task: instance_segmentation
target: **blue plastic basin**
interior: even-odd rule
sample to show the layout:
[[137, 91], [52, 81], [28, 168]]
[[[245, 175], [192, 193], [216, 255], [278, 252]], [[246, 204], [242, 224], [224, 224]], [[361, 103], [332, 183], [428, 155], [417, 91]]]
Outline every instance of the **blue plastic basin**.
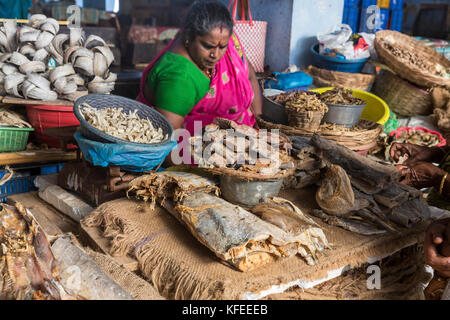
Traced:
[[313, 65], [319, 68], [335, 71], [354, 73], [360, 73], [365, 64], [369, 59], [369, 58], [350, 60], [345, 60], [322, 55], [318, 53], [318, 48], [319, 44], [314, 44], [310, 49], [313, 55]]

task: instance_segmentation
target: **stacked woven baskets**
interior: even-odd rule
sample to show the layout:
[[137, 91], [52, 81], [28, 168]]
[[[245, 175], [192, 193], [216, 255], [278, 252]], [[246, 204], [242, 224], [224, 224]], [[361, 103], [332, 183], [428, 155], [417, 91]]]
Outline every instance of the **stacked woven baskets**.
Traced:
[[314, 84], [318, 87], [341, 87], [362, 90], [366, 91], [370, 89], [374, 81], [376, 76], [372, 74], [353, 73], [334, 71], [318, 68], [311, 65], [306, 68], [305, 72], [314, 78]]
[[433, 49], [425, 45], [421, 42], [407, 35], [395, 31], [385, 30], [376, 33], [375, 41], [374, 45], [380, 60], [386, 66], [377, 79], [374, 85], [373, 92], [388, 103], [392, 110], [402, 116], [426, 115], [432, 113], [432, 105], [430, 96], [428, 90], [433, 87], [438, 86], [450, 88], [450, 78], [445, 73], [450, 71], [450, 61]]

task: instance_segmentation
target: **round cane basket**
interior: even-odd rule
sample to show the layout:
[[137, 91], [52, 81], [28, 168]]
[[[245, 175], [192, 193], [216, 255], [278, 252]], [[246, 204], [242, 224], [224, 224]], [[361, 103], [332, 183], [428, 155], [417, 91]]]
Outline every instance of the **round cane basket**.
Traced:
[[386, 30], [376, 32], [374, 46], [380, 60], [390, 68], [398, 75], [402, 78], [407, 80], [419, 86], [429, 88], [435, 86], [443, 86], [450, 87], [450, 79], [433, 74], [428, 70], [422, 69], [411, 63], [394, 55], [386, 46], [388, 44], [395, 48], [416, 54], [423, 61], [436, 65], [440, 65], [446, 69], [450, 68], [450, 60], [432, 48], [427, 46], [414, 38], [396, 31]]
[[377, 75], [367, 74], [342, 72], [323, 69], [311, 65], [304, 71], [308, 74], [314, 78], [314, 84], [318, 87], [342, 87], [355, 89], [362, 90], [366, 91], [370, 89]]
[[87, 122], [81, 112], [80, 108], [85, 104], [87, 104], [95, 109], [116, 108], [122, 108], [124, 113], [128, 113], [137, 110], [137, 113], [141, 119], [148, 119], [155, 128], [161, 128], [163, 132], [163, 136], [167, 134], [167, 139], [158, 143], [152, 143], [153, 146], [158, 146], [170, 141], [173, 133], [173, 128], [167, 119], [154, 109], [135, 100], [129, 99], [124, 97], [112, 95], [93, 94], [89, 94], [78, 99], [75, 103], [73, 109], [75, 115], [80, 122], [80, 130], [83, 136], [88, 139], [101, 142], [111, 143], [126, 144], [143, 145], [143, 143], [135, 143], [112, 136], [101, 131]]
[[[343, 126], [339, 126], [331, 124], [322, 124], [319, 128], [316, 133], [325, 138], [336, 142], [352, 150], [366, 150], [372, 148], [377, 145], [377, 140], [383, 129], [381, 125], [369, 120], [360, 119], [356, 126], [352, 128], [346, 128]], [[306, 130], [280, 124], [273, 123], [259, 116], [255, 117], [260, 128], [265, 129], [277, 129], [286, 135], [291, 136], [300, 136], [311, 137], [313, 133]]]
[[288, 120], [289, 125], [295, 128], [306, 130], [314, 133], [319, 129], [321, 121], [324, 115], [321, 111], [305, 111], [290, 107], [286, 106], [285, 109], [287, 114]]
[[389, 106], [392, 111], [399, 115], [405, 116], [428, 115], [432, 113], [432, 102], [430, 93], [426, 90], [420, 88], [409, 82], [404, 80], [392, 73], [383, 69], [377, 77], [372, 89], [373, 93], [385, 101]]

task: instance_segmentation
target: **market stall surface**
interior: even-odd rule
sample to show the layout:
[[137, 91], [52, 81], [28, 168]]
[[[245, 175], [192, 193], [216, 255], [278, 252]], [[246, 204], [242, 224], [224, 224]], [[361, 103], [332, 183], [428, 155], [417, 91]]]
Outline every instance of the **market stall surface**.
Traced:
[[[300, 257], [283, 258], [248, 272], [240, 272], [221, 262], [214, 254], [201, 244], [172, 216], [165, 210], [159, 207], [152, 210], [149, 205], [139, 201], [124, 199], [118, 199], [102, 205], [98, 209], [106, 222], [99, 231], [111, 239], [112, 253], [119, 256], [129, 254], [137, 259], [142, 274], [153, 283], [161, 295], [171, 299], [261, 299], [297, 287], [307, 289], [339, 276], [350, 269], [385, 258], [405, 248], [422, 243], [425, 225], [421, 225], [403, 231], [399, 234], [389, 234], [374, 236], [363, 236], [325, 224], [317, 219], [313, 218], [324, 231], [329, 242], [333, 244], [333, 250], [325, 250], [315, 265], [309, 265]], [[303, 211], [307, 213], [317, 206], [314, 201], [315, 187], [305, 189], [283, 191], [280, 196], [293, 202]]]

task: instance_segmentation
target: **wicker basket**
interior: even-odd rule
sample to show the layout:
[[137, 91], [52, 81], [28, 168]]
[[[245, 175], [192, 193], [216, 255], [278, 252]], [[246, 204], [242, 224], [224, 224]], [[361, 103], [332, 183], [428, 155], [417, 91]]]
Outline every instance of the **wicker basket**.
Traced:
[[293, 108], [286, 106], [285, 108], [288, 118], [289, 125], [296, 128], [308, 131], [312, 133], [316, 132], [319, 129], [321, 121], [324, 115], [321, 111], [304, 111]]
[[404, 80], [392, 73], [383, 69], [377, 77], [372, 89], [373, 93], [385, 101], [389, 106], [392, 111], [399, 115], [405, 116], [428, 115], [433, 112], [432, 105], [431, 96], [429, 92], [414, 85]]
[[318, 68], [311, 65], [306, 68], [305, 72], [314, 78], [314, 84], [318, 87], [342, 87], [355, 89], [362, 90], [366, 91], [370, 89], [377, 75], [357, 73], [350, 73], [344, 72], [334, 71]]
[[427, 46], [420, 41], [409, 36], [396, 31], [384, 30], [376, 33], [374, 45], [377, 53], [380, 60], [393, 70], [396, 74], [405, 79], [416, 84], [416, 85], [428, 88], [435, 86], [445, 86], [450, 88], [450, 78], [446, 78], [431, 74], [428, 70], [423, 70], [418, 67], [398, 58], [389, 50], [382, 45], [382, 43], [389, 42], [392, 46], [400, 48], [406, 51], [414, 52], [424, 60], [436, 64], [440, 64], [446, 69], [450, 68], [450, 61], [445, 57], [432, 48]]
[[[370, 120], [360, 119], [357, 125], [357, 130], [344, 129], [338, 126], [334, 126], [329, 124], [324, 124], [320, 126], [317, 132], [319, 135], [325, 138], [336, 142], [352, 150], [365, 150], [373, 148], [377, 144], [377, 140], [383, 129], [382, 126]], [[286, 135], [291, 136], [301, 136], [310, 137], [314, 134], [303, 129], [293, 128], [293, 127], [280, 124], [276, 124], [268, 121], [257, 115], [256, 119], [260, 128], [265, 129], [277, 129]]]
[[[80, 123], [80, 130], [83, 136], [88, 139], [100, 142], [135, 145], [140, 146], [147, 145], [151, 145], [155, 147], [164, 145], [171, 139], [173, 132], [173, 128], [167, 119], [154, 109], [143, 104], [138, 101], [115, 95], [95, 94], [89, 94], [78, 99], [75, 103], [73, 108], [75, 116], [76, 116]], [[120, 108], [127, 113], [131, 111], [137, 110], [137, 113], [141, 119], [148, 119], [155, 128], [162, 128], [163, 134], [168, 136], [168, 138], [162, 142], [149, 144], [133, 142], [112, 136], [101, 131], [87, 122], [81, 112], [80, 108], [85, 102], [95, 109], [116, 108]]]

